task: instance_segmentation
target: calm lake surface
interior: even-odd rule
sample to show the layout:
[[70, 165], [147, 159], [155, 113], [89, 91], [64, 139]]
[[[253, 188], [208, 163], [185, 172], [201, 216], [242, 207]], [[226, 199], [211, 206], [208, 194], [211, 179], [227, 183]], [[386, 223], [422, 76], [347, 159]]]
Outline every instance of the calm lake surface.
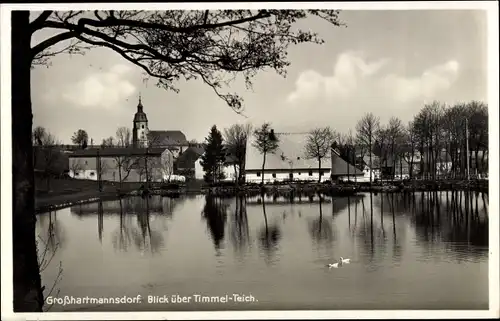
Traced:
[[[182, 197], [177, 199], [154, 197], [148, 199], [134, 198], [78, 206], [38, 215], [39, 255], [44, 257], [42, 280], [48, 291], [54, 286], [52, 296], [81, 298], [142, 297], [142, 303], [120, 304], [100, 303], [53, 305], [49, 311], [129, 311], [194, 310], [369, 309], [488, 309], [488, 195], [444, 192], [409, 194], [363, 194], [353, 197], [315, 198], [303, 197], [290, 200], [281, 198], [217, 199], [202, 196]], [[233, 298], [233, 294], [251, 295], [255, 302], [195, 302], [194, 295], [209, 296], [226, 296]], [[190, 303], [147, 303], [148, 296], [167, 296], [170, 300], [172, 295], [191, 297]], [[350, 263], [336, 268], [328, 268], [327, 264], [337, 262], [340, 257], [350, 258]]]

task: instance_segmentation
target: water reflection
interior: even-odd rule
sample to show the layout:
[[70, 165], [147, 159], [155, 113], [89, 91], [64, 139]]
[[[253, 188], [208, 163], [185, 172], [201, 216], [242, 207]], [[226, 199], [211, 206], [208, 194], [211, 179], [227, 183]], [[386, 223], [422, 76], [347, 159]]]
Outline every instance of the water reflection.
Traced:
[[309, 227], [309, 231], [311, 236], [313, 240], [319, 244], [324, 243], [328, 245], [333, 242], [334, 238], [332, 227], [329, 220], [326, 219], [323, 215], [323, 204], [324, 200], [320, 195], [319, 206], [319, 216], [310, 222]]
[[57, 219], [57, 211], [41, 214], [37, 218], [37, 223], [38, 237], [40, 242], [44, 244], [44, 249], [52, 254], [60, 247], [64, 247], [66, 238], [64, 229], [64, 225]]
[[[114, 217], [118, 217], [118, 226], [112, 229], [111, 235], [111, 239], [114, 249], [119, 251], [126, 252], [130, 250], [131, 246], [140, 251], [141, 255], [148, 253], [154, 254], [159, 253], [165, 244], [165, 238], [163, 232], [167, 230], [167, 221], [171, 219], [175, 208], [180, 201], [176, 199], [166, 198], [147, 198], [133, 197], [112, 201], [91, 203], [79, 205], [71, 208], [71, 212], [81, 219], [90, 216], [96, 216], [97, 220], [97, 233], [99, 242], [102, 244], [106, 221], [114, 221]], [[154, 221], [153, 227], [150, 221]]]
[[[384, 193], [339, 197], [319, 195], [263, 195], [247, 198], [222, 199], [210, 196], [170, 199], [155, 196], [143, 199], [139, 197], [82, 205], [58, 212], [38, 215], [37, 227], [40, 237], [47, 241], [47, 253], [57, 252], [57, 259], [63, 262], [65, 277], [60, 286], [64, 295], [114, 295], [113, 288], [138, 294], [145, 284], [161, 284], [173, 292], [189, 289], [208, 292], [216, 288], [224, 292], [234, 291], [234, 282], [238, 282], [238, 287], [256, 294], [261, 302], [282, 302], [267, 308], [288, 309], [291, 303], [308, 302], [298, 308], [330, 309], [337, 303], [341, 309], [363, 307], [369, 301], [372, 308], [450, 308], [458, 301], [461, 307], [487, 305], [488, 215], [488, 196], [480, 193], [427, 192], [423, 193]], [[348, 268], [331, 272], [323, 267], [342, 256], [353, 259]], [[57, 273], [57, 263], [43, 271], [44, 283], [50, 283]], [[87, 272], [85, 266], [96, 266], [101, 272], [95, 275]], [[146, 294], [161, 294], [161, 289], [150, 288]], [[347, 293], [338, 293], [331, 290], [342, 285]], [[201, 260], [206, 263], [202, 271], [194, 266]], [[456, 276], [471, 282], [456, 283]]]
[[227, 213], [229, 206], [224, 199], [217, 198], [207, 195], [205, 198], [205, 204], [202, 212], [202, 216], [206, 221], [208, 227], [210, 231], [213, 243], [216, 250], [220, 250], [224, 246], [225, 230], [225, 226], [227, 219]]
[[235, 204], [233, 214], [231, 217], [231, 222], [230, 233], [231, 241], [235, 250], [240, 254], [246, 251], [249, 247], [252, 241], [250, 236], [248, 220], [246, 204], [246, 199], [243, 197], [235, 198], [234, 203]]
[[265, 197], [263, 195], [260, 200], [262, 207], [262, 211], [264, 218], [264, 225], [260, 227], [258, 234], [259, 239], [260, 243], [259, 244], [265, 255], [266, 264], [270, 264], [274, 263], [275, 253], [278, 249], [279, 242], [281, 238], [282, 233], [277, 220], [269, 222], [268, 217], [266, 211], [266, 201], [262, 199]]

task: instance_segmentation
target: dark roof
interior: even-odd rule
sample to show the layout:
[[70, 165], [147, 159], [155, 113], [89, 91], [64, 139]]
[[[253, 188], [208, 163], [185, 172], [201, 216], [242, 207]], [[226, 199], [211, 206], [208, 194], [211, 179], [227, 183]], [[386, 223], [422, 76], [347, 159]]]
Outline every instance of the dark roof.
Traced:
[[189, 149], [191, 150], [200, 156], [203, 155], [203, 154], [205, 151], [204, 147], [201, 145], [197, 145], [199, 146], [191, 146], [187, 149], [189, 150]]
[[[196, 161], [203, 155], [205, 151], [202, 145], [192, 146], [187, 148], [177, 159], [177, 168], [194, 168]], [[226, 155], [226, 163], [231, 164], [238, 162], [236, 156], [232, 155]]]
[[228, 164], [237, 164], [238, 162], [238, 158], [236, 156], [230, 154], [226, 155], [225, 163], [226, 162]]
[[98, 153], [102, 157], [132, 156], [143, 156], [147, 154], [151, 156], [160, 156], [165, 150], [165, 148], [122, 148], [118, 148], [111, 147], [107, 148], [92, 148], [77, 150], [72, 153], [68, 153], [68, 157], [97, 157]]
[[143, 111], [143, 107], [142, 102], [140, 97], [137, 108], [137, 111], [134, 117], [134, 122], [148, 122], [146, 114]]
[[332, 151], [331, 161], [332, 163], [332, 168], [331, 175], [335, 176], [348, 175], [363, 175], [364, 173], [352, 165], [348, 163], [343, 159], [342, 159], [337, 151], [333, 150]]
[[176, 160], [177, 168], [193, 168], [195, 167], [195, 163], [198, 159], [202, 155], [204, 151], [202, 148], [194, 147], [190, 147], [180, 155]]
[[[366, 154], [362, 156], [364, 157], [358, 156], [356, 157], [356, 161], [358, 164], [362, 164], [367, 166], [370, 167], [370, 155], [366, 155]], [[371, 158], [372, 168], [375, 169], [380, 168], [380, 157], [374, 154], [372, 154], [372, 160]]]
[[148, 138], [149, 142], [155, 146], [183, 145], [189, 145], [185, 135], [180, 130], [162, 131], [150, 130], [148, 134]]
[[146, 122], [148, 121], [147, 118], [146, 114], [143, 112], [136, 112], [134, 116], [134, 122]]

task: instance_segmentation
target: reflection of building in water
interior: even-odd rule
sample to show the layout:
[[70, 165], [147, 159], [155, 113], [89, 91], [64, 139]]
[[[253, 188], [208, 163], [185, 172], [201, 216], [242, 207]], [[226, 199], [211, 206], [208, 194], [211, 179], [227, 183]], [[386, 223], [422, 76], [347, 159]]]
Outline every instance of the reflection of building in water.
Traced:
[[[143, 213], [147, 211], [150, 213], [158, 213], [170, 216], [172, 215], [176, 205], [183, 201], [180, 199], [174, 199], [166, 197], [159, 197], [155, 196], [148, 199], [147, 200], [140, 197], [132, 197], [119, 200], [102, 202], [102, 212], [105, 214], [119, 214], [123, 212], [124, 214]], [[79, 215], [90, 215], [99, 213], [99, 202], [95, 202], [71, 207], [71, 213]]]
[[[274, 198], [270, 196], [263, 197], [267, 208], [268, 207], [287, 204], [320, 204], [320, 202], [324, 204], [332, 204], [334, 213], [340, 212], [347, 208], [349, 205], [353, 205], [360, 202], [366, 196], [362, 195], [354, 195], [349, 197], [345, 196], [339, 196], [333, 197], [325, 196], [322, 200], [316, 195], [311, 197], [306, 195], [294, 197], [292, 202], [290, 198], [282, 197]], [[246, 202], [247, 206], [261, 206], [262, 202], [262, 197], [258, 196], [256, 197], [248, 198]]]

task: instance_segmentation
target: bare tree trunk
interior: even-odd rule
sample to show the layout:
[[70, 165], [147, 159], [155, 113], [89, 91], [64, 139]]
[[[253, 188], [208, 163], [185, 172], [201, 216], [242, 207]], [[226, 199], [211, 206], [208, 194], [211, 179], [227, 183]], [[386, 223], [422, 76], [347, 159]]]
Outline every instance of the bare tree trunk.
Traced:
[[119, 163], [118, 162], [119, 178], [119, 183], [120, 193], [122, 190], [122, 165], [123, 167], [122, 160], [120, 159], [118, 159]]
[[318, 158], [319, 170], [319, 176], [318, 183], [321, 183], [322, 174], [321, 169], [321, 158]]
[[399, 157], [400, 169], [400, 177], [402, 181], [403, 179], [403, 175], [402, 171], [403, 167], [402, 161], [403, 161], [401, 154]]
[[264, 153], [263, 156], [262, 171], [262, 179], [261, 177], [262, 181], [262, 185], [264, 185], [264, 173], [265, 167], [266, 157], [266, 153]]
[[347, 163], [347, 181], [349, 184], [350, 180], [350, 161], [351, 157], [350, 157], [351, 155], [349, 154], [351, 154], [349, 149], [345, 149], [347, 150], [346, 156], [347, 160], [346, 165]]
[[370, 134], [369, 139], [369, 154], [370, 170], [369, 174], [370, 178], [369, 177], [370, 185], [371, 187], [372, 183], [372, 175], [373, 171], [372, 160], [372, 134]]
[[32, 113], [30, 93], [31, 60], [30, 53], [31, 36], [29, 30], [29, 11], [12, 11], [12, 38], [11, 46], [12, 60], [12, 71], [11, 75], [12, 85], [12, 133], [13, 215], [12, 235], [13, 247], [13, 312], [41, 312], [44, 301], [37, 252], [35, 227], [36, 219], [35, 213], [34, 186], [33, 151], [32, 142]]

